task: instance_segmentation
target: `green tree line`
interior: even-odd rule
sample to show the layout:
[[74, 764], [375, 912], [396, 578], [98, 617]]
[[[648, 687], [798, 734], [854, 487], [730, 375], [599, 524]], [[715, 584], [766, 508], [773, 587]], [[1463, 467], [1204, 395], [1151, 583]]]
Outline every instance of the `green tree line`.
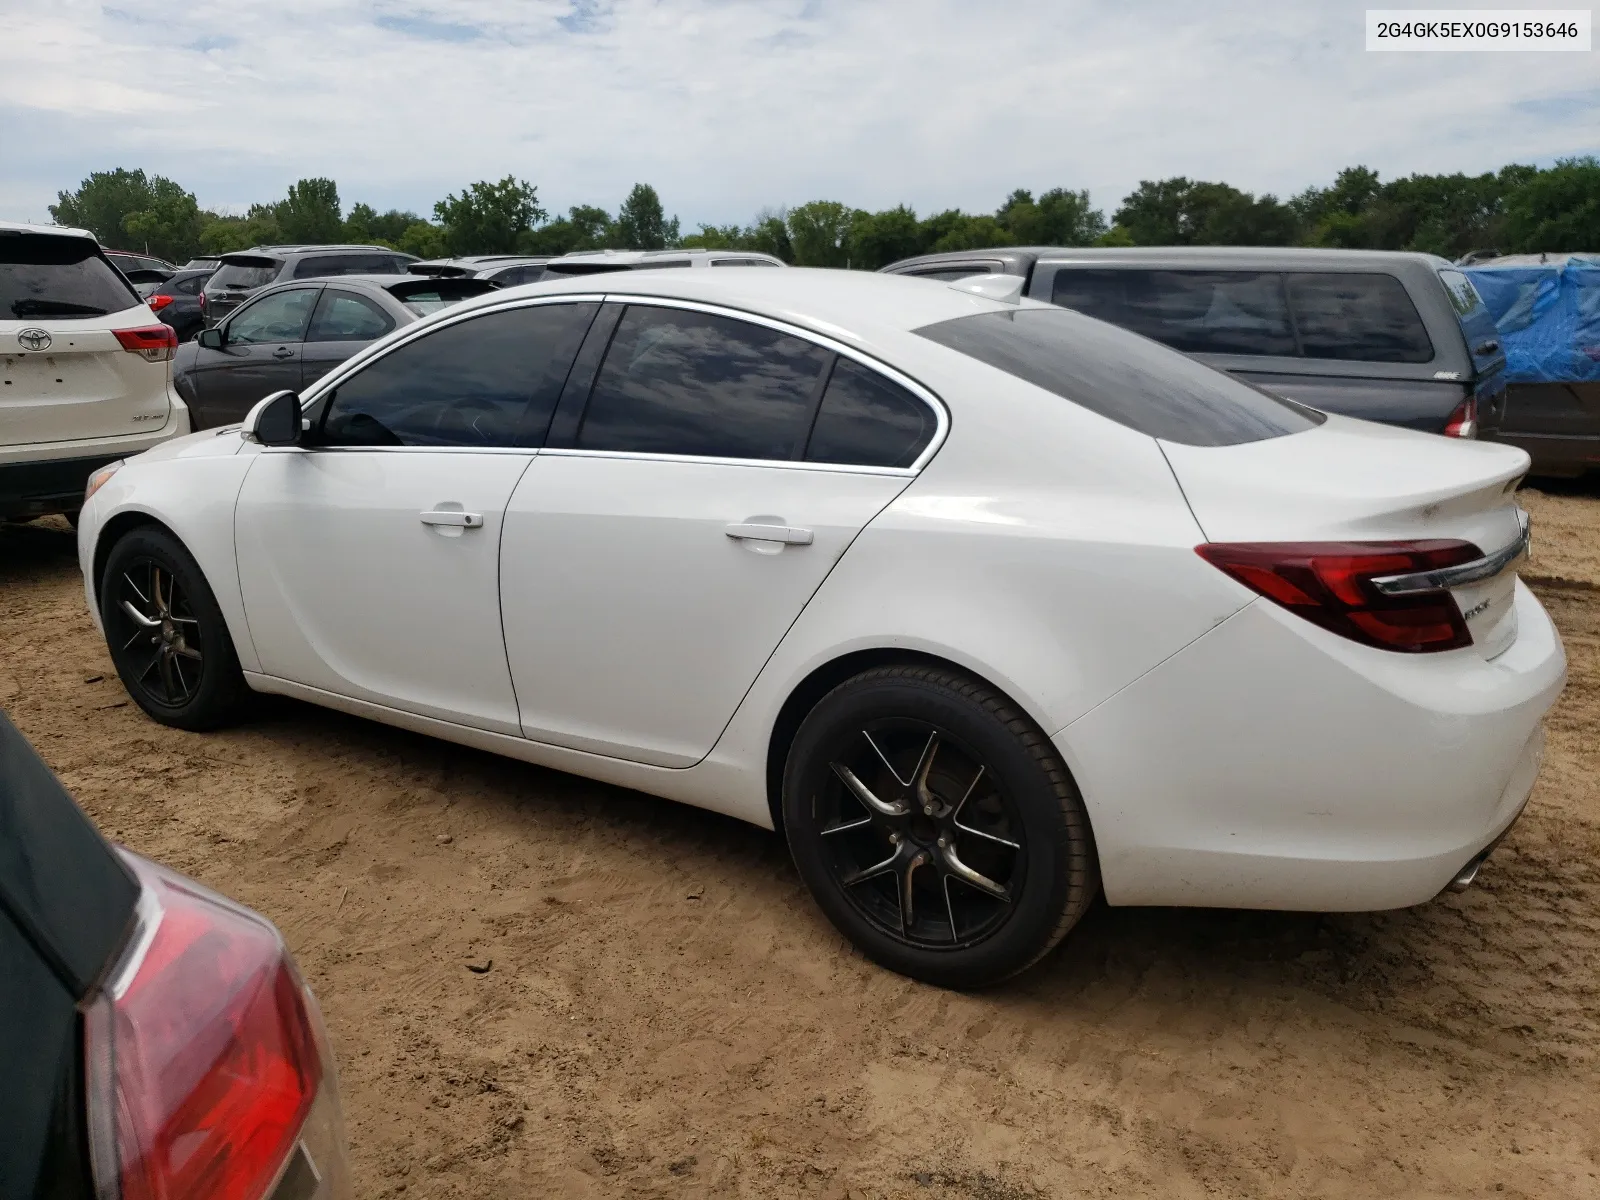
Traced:
[[1107, 218], [1082, 189], [1014, 190], [993, 214], [952, 209], [921, 217], [908, 205], [872, 212], [827, 199], [761, 212], [747, 225], [704, 225], [683, 235], [677, 217], [667, 218], [657, 191], [637, 183], [615, 212], [584, 204], [554, 216], [539, 204], [536, 186], [515, 176], [474, 182], [434, 203], [430, 216], [356, 203], [345, 210], [334, 179], [302, 178], [278, 201], [253, 205], [242, 216], [207, 211], [174, 180], [123, 168], [93, 173], [49, 208], [57, 223], [91, 229], [108, 247], [141, 250], [175, 261], [269, 244], [348, 242], [384, 244], [425, 258], [484, 253], [558, 254], [591, 249], [727, 248], [765, 251], [797, 265], [873, 269], [909, 255], [1010, 245], [1294, 245], [1426, 251], [1453, 259], [1469, 252], [1600, 251], [1600, 159], [1587, 157], [1561, 160], [1549, 168], [1513, 165], [1482, 175], [1413, 175], [1386, 181], [1364, 165], [1343, 169], [1327, 187], [1311, 187], [1286, 200], [1249, 193], [1223, 183], [1174, 178], [1141, 182]]

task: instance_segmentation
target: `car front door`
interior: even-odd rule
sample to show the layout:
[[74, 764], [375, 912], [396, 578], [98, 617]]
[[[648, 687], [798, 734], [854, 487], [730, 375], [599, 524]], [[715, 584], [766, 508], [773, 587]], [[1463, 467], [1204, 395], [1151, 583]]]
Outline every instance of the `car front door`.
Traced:
[[190, 379], [198, 410], [196, 427], [207, 428], [241, 421], [257, 401], [276, 390], [300, 388], [303, 340], [321, 285], [268, 292], [243, 306], [221, 326], [222, 344], [219, 348], [197, 346]]
[[939, 408], [912, 387], [793, 330], [717, 311], [651, 303], [601, 315], [590, 339], [612, 337], [601, 365], [584, 378], [589, 346], [580, 357], [547, 446], [520, 482], [507, 508], [500, 569], [506, 645], [526, 737], [540, 741], [663, 766], [687, 766], [707, 754], [773, 649], [860, 530], [905, 487], [939, 429]]
[[300, 387], [307, 387], [370, 343], [395, 328], [397, 321], [374, 300], [348, 289], [331, 285], [324, 288], [311, 320], [303, 349]]
[[536, 452], [578, 346], [596, 310], [595, 303], [563, 302], [474, 314], [401, 344], [341, 381], [307, 409], [312, 426], [305, 446], [260, 450], [247, 475], [235, 512], [236, 545], [246, 617], [264, 673], [322, 692], [511, 735], [521, 729], [502, 637], [498, 577], [502, 521], [508, 499]]

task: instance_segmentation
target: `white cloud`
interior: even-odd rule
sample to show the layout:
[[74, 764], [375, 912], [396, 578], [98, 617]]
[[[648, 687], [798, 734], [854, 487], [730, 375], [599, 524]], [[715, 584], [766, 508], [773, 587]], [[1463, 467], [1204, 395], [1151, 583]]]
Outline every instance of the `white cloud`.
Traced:
[[433, 200], [471, 180], [513, 173], [536, 182], [549, 209], [587, 201], [613, 208], [634, 181], [651, 181], [685, 222], [747, 220], [758, 208], [827, 197], [866, 207], [994, 209], [1012, 187], [1087, 186], [1108, 210], [1141, 179], [1183, 174], [1286, 195], [1359, 161], [1389, 176], [1417, 171], [1475, 171], [1600, 149], [1600, 77], [1593, 54], [1366, 54], [1361, 4], [1336, 3], [1018, 0], [392, 0], [238, 0], [225, 6], [177, 0], [156, 15], [76, 0], [36, 6], [0, 1], [0, 151], [6, 164], [0, 215], [40, 217], [55, 193], [95, 169], [136, 165], [180, 180], [207, 205], [234, 206], [277, 197], [300, 176], [332, 175], [346, 200], [427, 210]]

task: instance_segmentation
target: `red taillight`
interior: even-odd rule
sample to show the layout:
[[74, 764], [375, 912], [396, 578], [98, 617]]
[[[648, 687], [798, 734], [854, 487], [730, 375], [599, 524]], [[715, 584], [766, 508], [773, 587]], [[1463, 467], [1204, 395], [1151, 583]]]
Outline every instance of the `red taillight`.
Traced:
[[1310, 622], [1355, 641], [1380, 648], [1415, 653], [1448, 650], [1472, 645], [1472, 637], [1452, 593], [1442, 589], [1403, 595], [1385, 595], [1370, 582], [1376, 577], [1435, 570], [1481, 558], [1481, 550], [1469, 543], [1449, 539], [1400, 542], [1262, 543], [1203, 544], [1196, 553], [1247, 587]]
[[158, 312], [173, 303], [174, 298], [169, 295], [156, 293], [148, 297], [146, 301], [148, 305], [153, 311]]
[[174, 330], [164, 323], [151, 326], [113, 331], [123, 350], [139, 354], [148, 361], [155, 362], [169, 361], [173, 357], [179, 344]]
[[202, 291], [198, 296], [199, 305], [203, 310], [206, 306], [207, 302], [206, 294]]
[[98, 1001], [86, 1021], [92, 1144], [101, 1149], [95, 1164], [102, 1196], [114, 1175], [121, 1200], [262, 1200], [296, 1145], [324, 1076], [312, 1005], [277, 932], [261, 919], [143, 861], [133, 860], [158, 921], [140, 956]]
[[1476, 438], [1478, 412], [1476, 398], [1469, 398], [1456, 407], [1451, 414], [1443, 431], [1443, 436], [1462, 438]]

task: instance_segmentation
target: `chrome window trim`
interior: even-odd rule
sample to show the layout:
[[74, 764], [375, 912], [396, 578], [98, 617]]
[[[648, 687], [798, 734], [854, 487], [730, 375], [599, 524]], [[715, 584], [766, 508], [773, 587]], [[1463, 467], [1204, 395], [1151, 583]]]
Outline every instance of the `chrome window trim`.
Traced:
[[[937, 424], [932, 438], [908, 468], [888, 468], [846, 463], [812, 463], [792, 460], [752, 459], [631, 452], [527, 447], [314, 447], [316, 451], [558, 454], [567, 456], [602, 457], [651, 461], [683, 461], [727, 465], [754, 465], [906, 477], [915, 477], [946, 442], [951, 423], [947, 408], [934, 391], [892, 366], [829, 336], [783, 320], [725, 305], [645, 294], [613, 292], [582, 292], [518, 298], [450, 314], [436, 322], [426, 319], [401, 328], [405, 331], [387, 342], [380, 341], [363, 350], [316, 381], [302, 397], [303, 412], [351, 375], [416, 339], [444, 327], [491, 313], [558, 303], [609, 302], [685, 309], [759, 324], [822, 346], [886, 377], [913, 394], [932, 410]], [[301, 451], [308, 448], [284, 447], [273, 450]]]
[[951, 421], [944, 403], [931, 389], [887, 363], [830, 336], [784, 320], [722, 304], [668, 297], [611, 291], [603, 298], [608, 302], [666, 307], [702, 312], [761, 325], [821, 346], [893, 381], [927, 405], [935, 416], [936, 428], [928, 443], [908, 468], [875, 468], [860, 464], [838, 463], [804, 463], [793, 460], [724, 458], [627, 452], [584, 451], [590, 454], [612, 454], [630, 457], [708, 462], [779, 464], [913, 475], [921, 471], [942, 446], [948, 435]]
[[1372, 579], [1373, 586], [1384, 595], [1406, 595], [1468, 586], [1495, 577], [1529, 552], [1531, 537], [1530, 519], [1525, 511], [1518, 509], [1519, 532], [1515, 539], [1499, 550], [1467, 563], [1435, 570], [1376, 577]]

